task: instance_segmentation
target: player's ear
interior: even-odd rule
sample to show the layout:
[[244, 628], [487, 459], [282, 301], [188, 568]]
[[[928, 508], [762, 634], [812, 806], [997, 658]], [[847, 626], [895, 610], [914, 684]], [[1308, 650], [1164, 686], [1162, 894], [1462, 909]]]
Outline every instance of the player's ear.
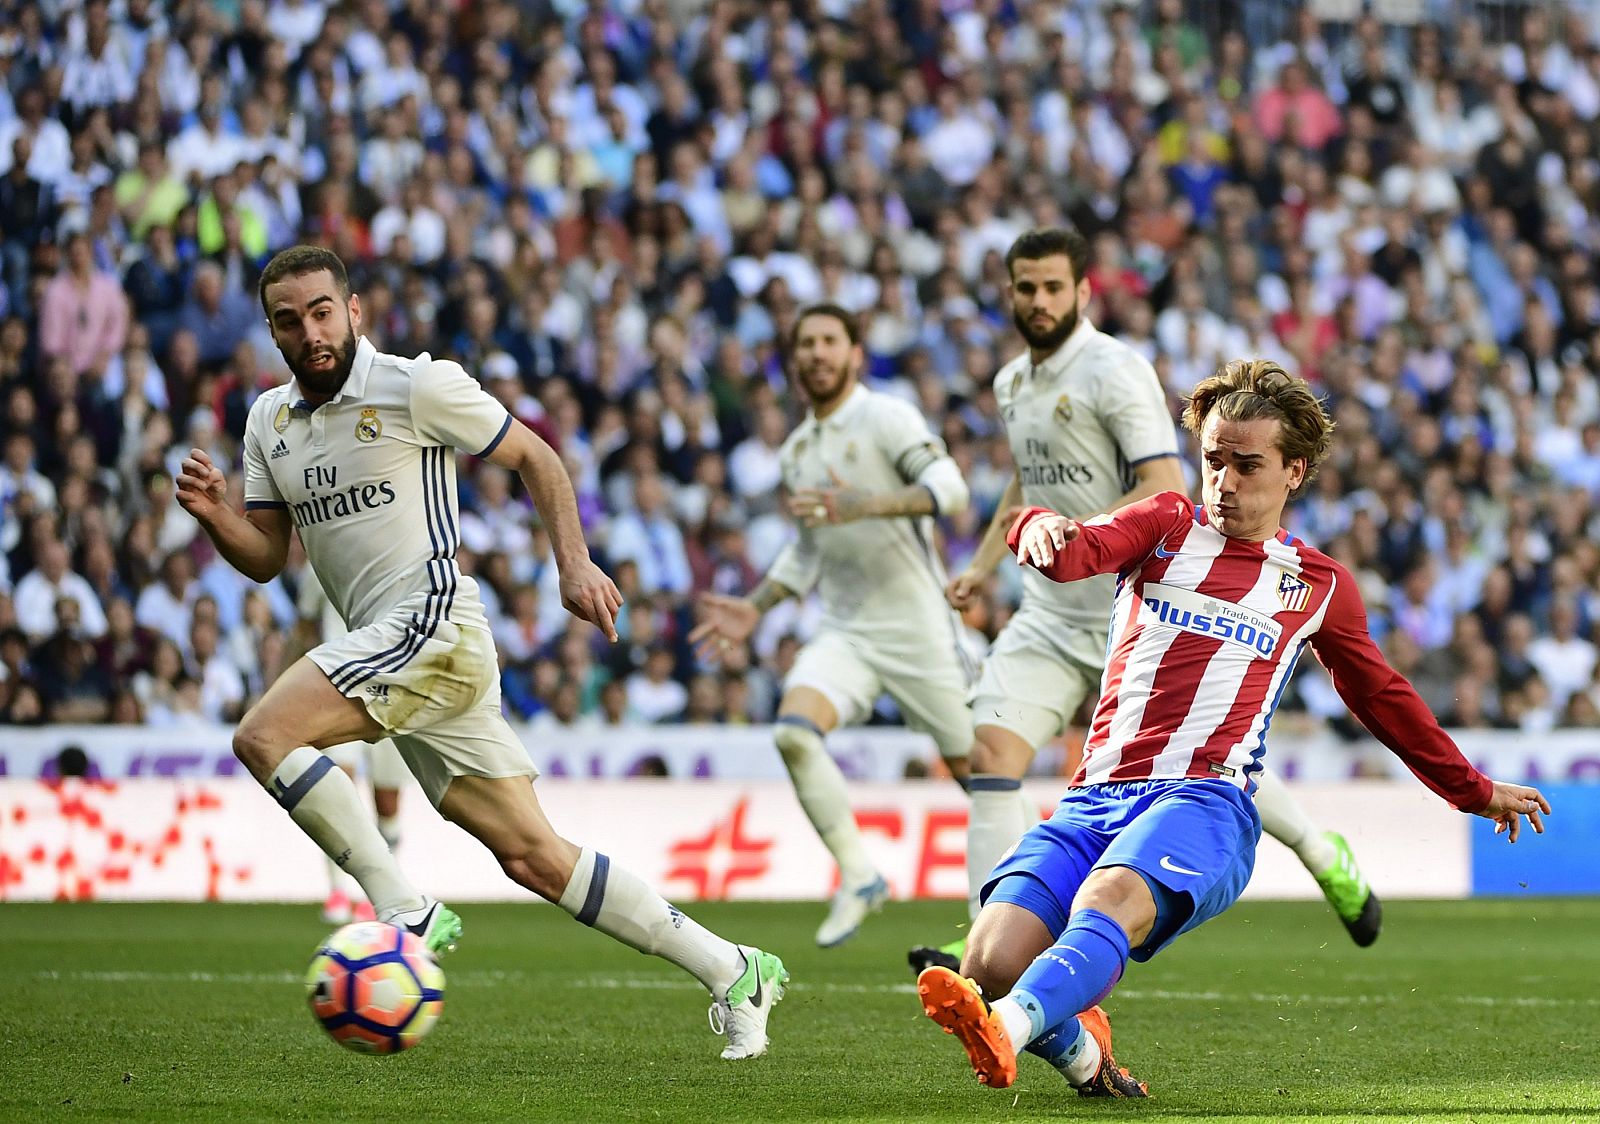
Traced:
[[359, 332], [362, 321], [362, 312], [360, 299], [358, 294], [352, 292], [348, 300], [347, 309], [353, 332]]
[[1305, 479], [1309, 463], [1305, 457], [1296, 457], [1288, 463], [1289, 489], [1291, 493], [1299, 488]]

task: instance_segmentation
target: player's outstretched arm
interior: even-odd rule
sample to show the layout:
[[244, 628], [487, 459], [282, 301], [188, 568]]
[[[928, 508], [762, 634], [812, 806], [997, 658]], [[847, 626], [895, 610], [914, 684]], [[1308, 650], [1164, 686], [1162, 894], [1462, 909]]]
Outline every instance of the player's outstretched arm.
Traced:
[[591, 559], [577, 511], [576, 497], [565, 465], [551, 447], [520, 422], [512, 419], [504, 438], [494, 448], [488, 460], [518, 472], [548, 532], [558, 568], [563, 606], [571, 613], [598, 626], [610, 642], [618, 641], [614, 622], [624, 600], [614, 583]]
[[975, 552], [966, 569], [947, 583], [946, 596], [948, 603], [958, 611], [965, 610], [974, 600], [979, 589], [1007, 555], [1007, 533], [1022, 503], [1022, 493], [1019, 477], [1014, 473]]
[[194, 448], [182, 462], [175, 484], [177, 502], [194, 517], [225, 559], [241, 573], [259, 583], [268, 582], [281, 571], [286, 561], [291, 527], [290, 515], [284, 508], [260, 508], [240, 513], [227, 502], [227, 485], [225, 476], [205, 451]]
[[[800, 489], [791, 494], [786, 502], [788, 513], [803, 527], [808, 529], [831, 524], [843, 524], [871, 518], [911, 517], [942, 514], [934, 493], [929, 486], [919, 483], [890, 491], [874, 493], [850, 487], [830, 468], [834, 487], [826, 489]], [[963, 507], [966, 494], [957, 469], [956, 476]]]
[[718, 659], [736, 645], [743, 645], [753, 633], [762, 615], [772, 607], [793, 596], [796, 592], [769, 577], [763, 579], [748, 597], [733, 597], [711, 593], [703, 593], [697, 601], [698, 622], [686, 638], [703, 659]]
[[1493, 781], [1493, 793], [1487, 806], [1474, 813], [1496, 822], [1495, 834], [1507, 834], [1508, 842], [1515, 843], [1519, 836], [1521, 820], [1524, 815], [1536, 833], [1544, 833], [1542, 816], [1551, 814], [1549, 802], [1539, 790], [1534, 787]]

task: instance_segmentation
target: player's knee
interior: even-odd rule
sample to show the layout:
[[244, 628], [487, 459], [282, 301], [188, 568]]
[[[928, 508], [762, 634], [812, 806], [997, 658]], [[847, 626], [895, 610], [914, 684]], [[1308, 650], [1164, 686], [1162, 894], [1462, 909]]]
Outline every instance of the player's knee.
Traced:
[[1094, 871], [1085, 881], [1074, 898], [1071, 909], [1075, 913], [1087, 909], [1094, 909], [1118, 922], [1135, 942], [1149, 932], [1155, 921], [1156, 909], [1153, 893], [1141, 874], [1129, 867], [1109, 867]]
[[284, 747], [272, 736], [261, 722], [252, 721], [248, 714], [235, 731], [232, 741], [233, 752], [240, 762], [258, 779], [263, 779], [271, 775], [291, 747]]
[[996, 775], [1021, 777], [1025, 772], [1031, 752], [1019, 753], [1016, 747], [1002, 743], [999, 739], [987, 739], [981, 735], [974, 742], [969, 753], [969, 765], [972, 775]]
[[787, 766], [793, 766], [801, 762], [810, 754], [821, 750], [823, 745], [822, 734], [816, 726], [804, 720], [785, 720], [781, 717], [774, 729], [774, 741]]
[[1027, 966], [1030, 960], [1005, 942], [975, 936], [969, 943], [961, 967], [962, 974], [975, 980], [983, 990], [984, 995], [992, 999], [1008, 994]]

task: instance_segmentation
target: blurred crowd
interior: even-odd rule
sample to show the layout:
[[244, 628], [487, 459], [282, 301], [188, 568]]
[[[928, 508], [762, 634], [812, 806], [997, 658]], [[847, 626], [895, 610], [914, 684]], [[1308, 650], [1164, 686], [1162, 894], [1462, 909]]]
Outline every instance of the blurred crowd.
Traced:
[[[766, 720], [813, 610], [793, 603], [770, 613], [750, 650], [705, 666], [684, 645], [697, 591], [746, 592], [793, 532], [778, 511], [778, 446], [798, 415], [780, 344], [801, 305], [829, 299], [861, 314], [871, 385], [917, 402], [963, 466], [976, 502], [942, 528], [951, 571], [964, 566], [1012, 470], [989, 382], [1021, 345], [1005, 300], [1004, 250], [1026, 228], [1070, 223], [1093, 242], [1091, 319], [1149, 355], [1177, 403], [1220, 359], [1275, 356], [1315, 381], [1340, 425], [1337, 452], [1290, 526], [1357, 572], [1381, 643], [1449, 725], [1525, 729], [1600, 725], [1594, 628], [1600, 611], [1600, 276], [1600, 4], [1334, 0], [592, 0], [0, 0], [0, 721], [177, 724], [234, 719], [302, 646], [294, 612], [302, 558], [266, 587], [236, 576], [173, 500], [173, 471], [192, 445], [239, 473], [239, 437], [254, 396], [287, 376], [255, 302], [257, 271], [276, 249], [310, 240], [343, 255], [379, 349], [453, 357], [557, 449], [573, 475], [588, 535], [628, 598], [614, 648], [561, 612], [549, 545], [516, 481], [491, 464], [462, 463], [462, 565], [482, 586], [502, 653], [507, 708], [542, 724]], [[1002, 626], [1020, 590], [1006, 569], [968, 623], [978, 645]], [[1349, 721], [1325, 681], [1308, 675], [1290, 704], [1339, 728]]]

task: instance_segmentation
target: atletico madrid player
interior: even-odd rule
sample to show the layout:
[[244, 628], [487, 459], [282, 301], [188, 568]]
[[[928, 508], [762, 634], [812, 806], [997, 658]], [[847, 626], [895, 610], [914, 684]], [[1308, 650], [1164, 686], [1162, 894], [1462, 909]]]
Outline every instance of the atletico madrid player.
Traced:
[[1469, 764], [1407, 681], [1389, 667], [1367, 631], [1363, 601], [1348, 569], [1280, 528], [1283, 506], [1310, 482], [1330, 448], [1333, 425], [1306, 382], [1268, 360], [1238, 360], [1196, 386], [1183, 420], [1202, 448], [1202, 504], [1169, 491], [1082, 523], [1037, 507], [1021, 512], [1007, 535], [1018, 562], [1063, 583], [1105, 573], [1118, 576], [1108, 659], [1081, 766], [1052, 818], [1030, 830], [988, 880], [960, 974], [934, 966], [918, 977], [925, 1013], [960, 1038], [981, 1081], [1000, 1088], [1016, 1079], [1016, 1052], [1025, 1049], [1049, 1060], [1085, 1096], [1145, 1096], [1147, 1088], [1113, 1061], [1109, 1021], [1097, 1005], [1119, 981], [1128, 959], [1147, 960], [1178, 936], [1229, 908], [1249, 881], [1262, 824], [1251, 798], [1273, 712], [1298, 658], [1309, 644], [1352, 712], [1430, 788], [1456, 808], [1490, 818], [1515, 843], [1525, 815], [1537, 833], [1550, 806], [1537, 788], [1492, 781]]

